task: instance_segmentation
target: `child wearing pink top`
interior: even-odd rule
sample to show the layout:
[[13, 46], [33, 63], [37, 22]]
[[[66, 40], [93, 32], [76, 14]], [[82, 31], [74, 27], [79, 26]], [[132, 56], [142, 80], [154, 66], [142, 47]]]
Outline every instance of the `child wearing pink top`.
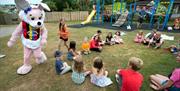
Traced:
[[150, 78], [151, 82], [150, 87], [154, 89], [155, 90], [161, 90], [168, 89], [168, 91], [180, 91], [180, 68], [176, 68], [172, 73], [170, 76], [170, 78], [157, 74], [155, 75], [151, 75]]
[[173, 86], [179, 89], [178, 91], [180, 91], [180, 72], [180, 68], [176, 68], [173, 72], [170, 78], [170, 81], [171, 79], [174, 83]]
[[142, 43], [144, 39], [143, 35], [143, 31], [139, 31], [136, 36], [134, 40], [135, 43]]

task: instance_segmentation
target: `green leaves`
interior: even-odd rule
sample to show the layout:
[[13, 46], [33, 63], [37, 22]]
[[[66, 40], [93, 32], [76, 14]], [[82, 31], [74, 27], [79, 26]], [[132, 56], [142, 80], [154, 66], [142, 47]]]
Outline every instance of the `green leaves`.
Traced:
[[56, 2], [52, 1], [47, 1], [46, 3], [50, 8], [52, 11], [57, 11], [58, 10], [56, 4]]

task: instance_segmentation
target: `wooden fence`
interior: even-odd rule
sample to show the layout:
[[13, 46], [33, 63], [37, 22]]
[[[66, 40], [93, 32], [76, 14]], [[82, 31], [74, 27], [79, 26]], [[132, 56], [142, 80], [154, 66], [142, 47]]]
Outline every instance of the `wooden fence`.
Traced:
[[63, 18], [67, 21], [80, 21], [85, 20], [88, 15], [88, 11], [77, 11], [75, 12], [50, 12], [46, 13], [46, 18], [45, 22], [59, 21], [62, 17]]
[[19, 21], [18, 15], [16, 14], [0, 14], [0, 25], [9, 24], [17, 24]]
[[[46, 17], [45, 22], [54, 22], [58, 21], [62, 18], [63, 18], [67, 21], [82, 21], [86, 19], [88, 15], [88, 11], [76, 11], [74, 12], [46, 12]], [[0, 25], [5, 24], [15, 24], [19, 23], [20, 20], [19, 19], [17, 14], [0, 14]]]

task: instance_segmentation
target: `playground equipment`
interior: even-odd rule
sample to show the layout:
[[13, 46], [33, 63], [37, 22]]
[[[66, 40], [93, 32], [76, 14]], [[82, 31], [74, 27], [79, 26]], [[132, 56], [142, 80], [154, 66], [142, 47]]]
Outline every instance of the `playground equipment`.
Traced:
[[[114, 14], [121, 14], [123, 12], [125, 12], [126, 8], [125, 10], [126, 5], [127, 4], [123, 2], [123, 0], [120, 1], [122, 2], [116, 2], [115, 4], [115, 0], [112, 0], [112, 4], [113, 2], [112, 7], [112, 11], [111, 20], [110, 21], [112, 25], [112, 23]], [[103, 2], [99, 2], [101, 1], [99, 0], [97, 0], [97, 3], [96, 8], [97, 6], [96, 11], [96, 19], [95, 19], [97, 24], [101, 23], [100, 22], [100, 16], [101, 18], [102, 25], [104, 22], [104, 9], [103, 11], [104, 8], [105, 0], [101, 0]], [[120, 24], [120, 26], [123, 25], [119, 23], [119, 21], [117, 21], [116, 25], [117, 24]], [[125, 24], [123, 23], [127, 20], [122, 20], [121, 23]], [[128, 14], [126, 14], [125, 13], [124, 18], [128, 16], [125, 16]], [[123, 18], [119, 18], [118, 20], [119, 20]], [[119, 11], [120, 13], [118, 13]]]
[[[128, 13], [130, 12], [126, 11], [125, 7], [126, 9], [126, 3], [122, 1], [124, 0], [120, 0], [120, 2], [115, 2], [115, 0], [111, 0], [113, 1], [112, 8], [112, 13], [111, 18], [110, 22], [111, 20], [111, 24], [112, 26], [112, 21], [114, 17], [112, 16], [114, 15], [121, 14], [123, 15], [119, 17], [114, 25], [115, 26], [120, 26], [124, 24], [128, 15]], [[93, 10], [92, 11], [85, 21], [80, 23], [83, 25], [84, 25], [88, 23], [92, 20], [93, 16], [95, 16], [94, 19], [94, 21], [98, 24], [100, 24], [100, 21], [103, 25], [104, 21], [104, 10], [103, 10], [104, 8], [105, 0], [96, 0], [96, 8], [97, 9]]]
[[[168, 6], [168, 10], [166, 12], [165, 17], [162, 28], [160, 29], [162, 30], [166, 29], [164, 28], [168, 26], [167, 25], [170, 15], [171, 11], [174, 1], [175, 0], [170, 0], [170, 2]], [[152, 12], [152, 13], [150, 21], [150, 28], [152, 28], [154, 23], [153, 18], [154, 20], [154, 16], [157, 14], [155, 14], [156, 12], [155, 8]], [[157, 10], [158, 5], [160, 1], [161, 0], [154, 0], [155, 3], [154, 6]], [[162, 16], [162, 14], [158, 15], [161, 16]]]
[[[84, 25], [88, 23], [92, 20], [93, 16], [95, 16], [96, 23], [98, 24], [100, 23], [100, 13], [104, 13], [103, 8], [104, 8], [104, 3], [106, 2], [104, 0], [102, 0], [102, 6], [101, 6], [101, 3], [100, 0], [96, 0], [96, 8], [94, 10], [93, 9], [89, 16], [87, 18], [84, 22], [81, 22], [82, 25]], [[105, 18], [103, 16], [101, 18], [103, 23], [103, 19]], [[101, 11], [101, 9], [103, 10]], [[96, 16], [95, 15], [96, 15]]]
[[126, 13], [121, 14], [118, 19], [114, 24], [111, 25], [117, 27], [118, 27], [122, 26], [125, 22], [127, 18], [129, 12], [127, 11], [124, 12]]
[[114, 2], [114, 4], [112, 8], [112, 12], [116, 14], [118, 14], [123, 13], [121, 12], [127, 10], [125, 9], [126, 7], [125, 8], [126, 4], [125, 2]]
[[[111, 22], [112, 26], [119, 27], [123, 25], [127, 20], [128, 18], [128, 29], [131, 29], [131, 26], [129, 26], [133, 23], [132, 22], [133, 17], [132, 19], [133, 14], [136, 10], [136, 2], [132, 3], [129, 5], [130, 8], [129, 13], [127, 9], [125, 9], [126, 8], [129, 6], [124, 2], [124, 0], [120, 0], [121, 6], [120, 7], [120, 12], [121, 16], [119, 16], [119, 17], [115, 23], [113, 25], [112, 22], [112, 18], [114, 17], [111, 17]], [[113, 0], [112, 5], [113, 3], [112, 8], [114, 8], [114, 0]], [[132, 7], [134, 7], [134, 10], [132, 10]], [[123, 9], [122, 11], [123, 7], [124, 6], [124, 12]], [[121, 4], [125, 4], [124, 3], [126, 4], [124, 5]], [[114, 12], [111, 13], [114, 14]]]
[[[135, 2], [130, 4], [129, 7], [130, 5], [130, 11], [128, 15], [128, 20], [127, 29], [131, 29], [131, 26], [133, 22], [132, 19], [133, 21], [133, 16], [135, 12], [136, 14], [136, 0]], [[134, 10], [133, 11], [133, 9], [134, 9]]]
[[94, 15], [95, 15], [96, 11], [97, 10], [92, 10], [90, 14], [84, 22], [81, 22], [82, 25], [84, 25], [90, 22]]
[[165, 19], [163, 24], [162, 31], [167, 25], [167, 23], [169, 19], [170, 14], [174, 1], [175, 0], [170, 0], [170, 5], [169, 3], [168, 9], [166, 13]]
[[[111, 7], [112, 9], [107, 11], [111, 11], [111, 12], [108, 12], [108, 14], [107, 13], [104, 13], [104, 15], [102, 16], [107, 17], [105, 18], [105, 21], [110, 22], [111, 21], [111, 24], [112, 24], [112, 22], [118, 21], [117, 20], [120, 20], [120, 16], [121, 14], [124, 14], [125, 11], [127, 10], [125, 9], [126, 7], [125, 6], [126, 6], [126, 3], [123, 2], [119, 2], [117, 1], [117, 2], [114, 2], [114, 4], [113, 3]], [[107, 18], [109, 18], [107, 19]], [[113, 18], [113, 19], [112, 18]], [[111, 20], [112, 19], [112, 20]], [[117, 23], [116, 24], [117, 24]]]
[[[136, 7], [137, 5], [136, 0], [133, 0], [132, 3], [127, 4], [125, 0], [121, 0], [117, 1], [116, 0], [112, 0], [112, 11], [110, 15], [110, 13], [106, 14], [106, 12], [104, 15], [104, 9], [105, 0], [96, 0], [96, 9], [92, 11], [88, 17], [87, 17], [86, 21], [82, 22], [83, 25], [89, 23], [93, 17], [94, 15], [94, 21], [92, 22], [96, 22], [98, 24], [102, 23], [103, 24], [105, 19], [106, 20], [108, 21], [110, 20], [110, 24], [113, 26], [118, 27], [120, 27], [127, 22], [127, 29], [131, 29], [131, 26], [133, 22], [133, 19], [134, 15], [139, 15], [134, 13], [138, 12], [136, 11]], [[167, 26], [168, 21], [170, 16], [171, 11], [174, 1], [175, 0], [169, 0], [171, 1], [165, 4], [169, 4], [167, 10], [165, 6], [162, 5], [160, 5], [164, 3], [161, 3], [160, 0], [153, 0], [152, 6], [151, 10], [148, 11], [147, 9], [146, 14], [147, 15], [146, 20], [149, 19], [149, 28], [153, 28], [153, 25], [157, 19], [157, 21], [158, 29], [164, 30]], [[160, 26], [161, 20], [163, 23], [161, 28], [159, 28]], [[115, 22], [113, 25], [114, 20], [115, 18]], [[128, 8], [128, 12], [127, 10]], [[117, 17], [118, 16], [120, 17]], [[110, 16], [110, 19], [109, 18]], [[148, 17], [150, 18], [147, 18]]]
[[[163, 30], [166, 28], [170, 15], [171, 10], [174, 2], [174, 0], [170, 0], [168, 7], [168, 9], [166, 9], [166, 7], [160, 4], [160, 0], [154, 0], [154, 1], [153, 5], [152, 5], [154, 9], [152, 9], [152, 11], [146, 13], [150, 15], [150, 20], [149, 27], [152, 28], [154, 23], [154, 18], [157, 17], [158, 17], [158, 22], [157, 20], [158, 25], [158, 29], [159, 29], [160, 23], [163, 18], [164, 17], [165, 17], [162, 28], [160, 29]], [[118, 17], [120, 18], [114, 23], [116, 24], [112, 24], [112, 20], [111, 22], [112, 26], [120, 27], [120, 26], [124, 24], [126, 20], [125, 18], [129, 19], [128, 20], [127, 29], [131, 29], [131, 27], [133, 20], [132, 22], [133, 18], [133, 14], [136, 13], [136, 1], [128, 5], [126, 5], [126, 8], [129, 7], [129, 14], [128, 12], [127, 17], [122, 18], [124, 15], [121, 9], [119, 10], [121, 10], [120, 13], [122, 16]], [[112, 4], [113, 3], [112, 7], [114, 7], [114, 0], [113, 0]], [[121, 4], [123, 1], [124, 0], [120, 0]], [[122, 22], [119, 21], [121, 20]]]

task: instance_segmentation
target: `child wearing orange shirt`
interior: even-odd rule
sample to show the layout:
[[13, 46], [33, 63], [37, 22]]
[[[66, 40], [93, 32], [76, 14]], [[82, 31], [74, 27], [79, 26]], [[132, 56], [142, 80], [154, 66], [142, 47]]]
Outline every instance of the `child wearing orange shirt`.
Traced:
[[58, 47], [59, 51], [62, 43], [60, 42], [63, 41], [64, 41], [64, 44], [67, 48], [68, 50], [67, 40], [68, 42], [69, 33], [67, 29], [67, 25], [65, 23], [64, 19], [61, 19], [59, 25], [59, 37], [60, 35], [59, 40], [60, 38]]
[[82, 45], [82, 53], [85, 54], [89, 54], [90, 52], [90, 45], [88, 41], [88, 39], [89, 38], [85, 37], [83, 42]]

